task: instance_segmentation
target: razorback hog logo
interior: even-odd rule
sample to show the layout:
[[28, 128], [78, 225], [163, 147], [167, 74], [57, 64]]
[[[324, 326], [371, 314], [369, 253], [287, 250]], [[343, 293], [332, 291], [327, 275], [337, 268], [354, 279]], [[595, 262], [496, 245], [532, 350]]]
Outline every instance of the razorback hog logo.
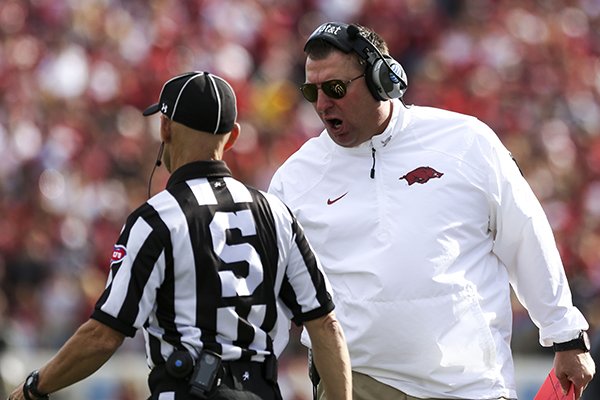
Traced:
[[126, 249], [124, 246], [120, 245], [114, 245], [112, 253], [110, 263], [112, 265], [116, 263], [121, 262], [125, 257], [127, 253]]
[[440, 178], [444, 174], [428, 166], [426, 167], [419, 167], [411, 171], [403, 176], [399, 178], [401, 180], [405, 178], [409, 185], [416, 183], [423, 184], [427, 182], [432, 178]]

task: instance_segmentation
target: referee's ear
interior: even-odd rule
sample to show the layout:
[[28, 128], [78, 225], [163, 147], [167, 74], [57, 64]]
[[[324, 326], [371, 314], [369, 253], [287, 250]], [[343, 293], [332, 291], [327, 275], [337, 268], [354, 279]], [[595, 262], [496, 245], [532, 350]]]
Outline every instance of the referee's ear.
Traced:
[[229, 137], [226, 142], [224, 147], [224, 151], [227, 151], [232, 148], [235, 142], [239, 136], [241, 128], [239, 124], [240, 123], [235, 122], [232, 131], [230, 132]]
[[171, 142], [171, 122], [172, 122], [169, 118], [162, 114], [161, 113], [160, 126], [160, 133], [161, 141], [167, 143]]

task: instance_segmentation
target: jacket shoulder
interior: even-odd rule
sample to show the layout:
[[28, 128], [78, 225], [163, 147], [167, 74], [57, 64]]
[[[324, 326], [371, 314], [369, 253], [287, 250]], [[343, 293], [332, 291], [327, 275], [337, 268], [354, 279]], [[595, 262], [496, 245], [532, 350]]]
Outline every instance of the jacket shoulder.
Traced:
[[320, 136], [309, 139], [276, 170], [271, 181], [268, 191], [287, 201], [292, 197], [297, 197], [308, 191], [322, 179], [326, 172], [332, 156], [329, 139], [324, 131]]

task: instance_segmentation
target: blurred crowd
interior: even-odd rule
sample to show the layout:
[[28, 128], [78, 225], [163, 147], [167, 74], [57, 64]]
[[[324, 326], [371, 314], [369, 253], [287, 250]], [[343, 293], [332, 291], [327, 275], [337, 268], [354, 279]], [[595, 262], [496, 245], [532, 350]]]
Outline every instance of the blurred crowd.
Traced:
[[[112, 246], [128, 213], [151, 195], [162, 189], [169, 175], [160, 167], [149, 181], [159, 144], [157, 119], [141, 117], [141, 109], [156, 101], [163, 82], [173, 75], [192, 70], [210, 71], [228, 79], [237, 93], [242, 135], [234, 149], [225, 155], [235, 177], [265, 190], [274, 170], [308, 138], [319, 133], [321, 126], [311, 107], [302, 98], [297, 86], [304, 81], [303, 41], [321, 23], [328, 20], [354, 22], [374, 28], [388, 42], [391, 55], [405, 66], [410, 84], [404, 100], [410, 104], [435, 106], [474, 115], [490, 125], [512, 152], [550, 218], [576, 301], [596, 329], [600, 322], [600, 0], [186, 0], [2, 0], [0, 10], [0, 348], [57, 348], [88, 315], [105, 283]], [[537, 351], [535, 330], [516, 302], [514, 345], [521, 351]]]

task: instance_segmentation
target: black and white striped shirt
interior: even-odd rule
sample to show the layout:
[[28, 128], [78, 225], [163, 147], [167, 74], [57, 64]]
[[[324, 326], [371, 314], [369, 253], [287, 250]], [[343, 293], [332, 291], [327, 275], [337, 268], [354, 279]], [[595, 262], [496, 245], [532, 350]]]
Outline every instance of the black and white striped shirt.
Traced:
[[329, 286], [320, 265], [299, 224], [284, 204], [274, 196], [246, 186], [234, 179], [224, 161], [201, 161], [183, 166], [172, 174], [165, 190], [154, 196], [130, 215], [114, 248], [109, 277], [105, 290], [98, 301], [91, 317], [129, 336], [133, 336], [138, 328], [143, 328], [149, 367], [164, 363], [174, 349], [187, 349], [195, 358], [203, 347], [221, 354], [223, 359], [261, 361], [273, 352], [273, 341], [279, 327], [277, 306], [297, 324], [325, 315], [333, 309]]

